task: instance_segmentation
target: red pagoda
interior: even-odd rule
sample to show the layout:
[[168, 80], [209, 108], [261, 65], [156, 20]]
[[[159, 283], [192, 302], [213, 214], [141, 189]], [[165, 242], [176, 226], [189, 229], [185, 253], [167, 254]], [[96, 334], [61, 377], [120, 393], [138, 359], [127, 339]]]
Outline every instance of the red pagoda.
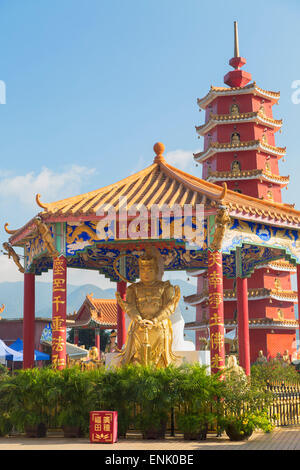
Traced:
[[[278, 103], [280, 93], [263, 90], [251, 81], [251, 74], [241, 69], [246, 63], [246, 59], [240, 57], [237, 25], [235, 21], [234, 26], [234, 57], [228, 62], [234, 69], [225, 75], [224, 82], [228, 87], [212, 87], [207, 95], [198, 101], [199, 108], [205, 110], [205, 124], [195, 128], [197, 133], [204, 138], [204, 150], [194, 155], [195, 161], [202, 164], [202, 179], [220, 185], [226, 183], [228, 188], [238, 193], [281, 204], [285, 207], [290, 206], [282, 203], [281, 191], [289, 182], [289, 176], [280, 176], [278, 162], [285, 154], [285, 148], [277, 147], [275, 143], [275, 133], [282, 128], [282, 120], [273, 119], [273, 105]], [[259, 266], [248, 280], [250, 351], [251, 362], [255, 361], [261, 349], [266, 357], [273, 357], [287, 350], [291, 352], [296, 330], [294, 304], [297, 300], [297, 293], [291, 290], [291, 273], [297, 269], [285, 259]], [[185, 298], [186, 303], [196, 307], [196, 326], [208, 317], [207, 272], [190, 273], [197, 277], [197, 294]], [[236, 281], [224, 278], [224, 308], [225, 326], [228, 332], [235, 325], [238, 311], [236, 289], [238, 288]], [[200, 349], [201, 338], [207, 337], [206, 329], [196, 328], [196, 349]]]

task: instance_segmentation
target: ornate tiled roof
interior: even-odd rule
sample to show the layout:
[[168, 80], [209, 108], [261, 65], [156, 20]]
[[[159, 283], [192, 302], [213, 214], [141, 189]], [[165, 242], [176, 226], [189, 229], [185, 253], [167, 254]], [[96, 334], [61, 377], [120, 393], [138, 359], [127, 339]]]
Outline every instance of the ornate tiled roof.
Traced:
[[258, 112], [254, 112], [231, 114], [225, 114], [219, 115], [211, 113], [209, 119], [205, 124], [200, 126], [196, 126], [196, 130], [199, 136], [203, 136], [217, 125], [222, 124], [240, 123], [249, 122], [256, 122], [274, 129], [275, 131], [281, 128], [282, 124], [282, 120], [276, 120], [268, 117], [260, 111]]
[[105, 327], [108, 329], [113, 329], [117, 328], [117, 303], [115, 299], [95, 299], [92, 294], [86, 296], [86, 298], [78, 312], [72, 315], [68, 315], [67, 320], [67, 326], [74, 328], [87, 328], [88, 326], [95, 327]]
[[197, 162], [202, 162], [206, 160], [215, 154], [221, 152], [251, 151], [252, 150], [261, 151], [270, 154], [275, 155], [280, 158], [284, 156], [286, 152], [286, 148], [272, 146], [260, 140], [252, 140], [250, 141], [242, 141], [235, 143], [229, 142], [223, 143], [215, 142], [211, 142], [209, 146], [205, 151], [194, 154], [194, 157]]
[[[292, 302], [294, 303], [298, 301], [297, 292], [293, 291], [277, 289], [257, 288], [249, 288], [248, 291], [248, 300], [257, 300], [266, 299], [270, 298], [282, 301]], [[191, 306], [195, 306], [203, 302], [208, 300], [208, 291], [205, 291], [199, 294], [193, 294], [189, 296], [184, 297], [184, 301]], [[235, 289], [225, 289], [223, 292], [224, 301], [237, 301], [236, 291]]]
[[203, 98], [197, 100], [198, 105], [204, 110], [216, 97], [221, 96], [248, 94], [250, 93], [271, 101], [275, 103], [279, 100], [280, 96], [280, 92], [275, 92], [264, 90], [256, 85], [256, 81], [243, 87], [230, 87], [232, 88], [224, 87], [219, 87], [211, 86], [209, 93]]
[[[182, 207], [186, 204], [193, 206], [203, 203], [208, 200], [212, 203], [221, 203], [227, 206], [230, 214], [235, 217], [245, 217], [268, 223], [296, 228], [300, 227], [300, 212], [288, 205], [265, 200], [260, 200], [256, 198], [228, 190], [225, 183], [222, 187], [184, 172], [166, 163], [162, 156], [158, 154], [153, 164], [145, 169], [118, 182], [91, 192], [50, 203], [42, 203], [37, 195], [37, 203], [44, 210], [38, 214], [46, 223], [82, 220], [95, 220], [110, 208], [120, 210], [120, 201], [126, 200], [128, 210], [133, 206], [136, 210], [143, 205], [149, 210], [155, 205], [159, 207], [166, 206], [171, 208], [177, 205]], [[14, 246], [23, 246], [26, 241], [38, 233], [34, 218], [24, 226], [11, 234], [9, 241]]]
[[[298, 321], [290, 319], [282, 320], [273, 319], [265, 317], [266, 318], [249, 319], [249, 328], [252, 329], [295, 329], [299, 327]], [[209, 326], [209, 320], [204, 320], [200, 321], [189, 322], [185, 324], [185, 330], [196, 330], [207, 329]], [[235, 320], [225, 320], [224, 323], [226, 329], [232, 328], [236, 328], [239, 323]]]
[[217, 181], [238, 180], [254, 179], [258, 179], [282, 185], [287, 185], [290, 180], [290, 176], [282, 176], [273, 174], [265, 170], [261, 169], [255, 169], [251, 170], [242, 170], [220, 171], [209, 171], [208, 174], [207, 181], [211, 181], [213, 182]]
[[284, 260], [272, 261], [271, 261], [263, 265], [257, 266], [257, 269], [266, 268], [273, 269], [271, 270], [278, 271], [297, 272], [297, 267], [289, 262], [289, 261], [282, 259]]

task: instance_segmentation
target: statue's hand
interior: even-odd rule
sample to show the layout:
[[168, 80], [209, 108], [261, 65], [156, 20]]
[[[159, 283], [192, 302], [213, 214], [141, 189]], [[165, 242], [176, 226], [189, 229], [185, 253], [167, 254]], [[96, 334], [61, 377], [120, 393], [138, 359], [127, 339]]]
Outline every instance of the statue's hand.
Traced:
[[153, 326], [153, 321], [145, 319], [141, 319], [139, 322], [140, 326], [142, 326], [148, 328], [152, 328]]
[[128, 306], [127, 302], [123, 300], [119, 292], [116, 292], [115, 295], [118, 303], [122, 309], [123, 310], [127, 313], [128, 307]]

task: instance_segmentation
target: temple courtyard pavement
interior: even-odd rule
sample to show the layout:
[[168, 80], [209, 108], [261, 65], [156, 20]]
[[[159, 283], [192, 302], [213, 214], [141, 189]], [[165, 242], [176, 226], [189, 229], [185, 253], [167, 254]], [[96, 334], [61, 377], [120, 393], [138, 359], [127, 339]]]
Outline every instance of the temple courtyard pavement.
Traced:
[[254, 433], [248, 441], [242, 442], [231, 442], [224, 433], [220, 438], [209, 434], [206, 441], [186, 441], [178, 437], [167, 437], [163, 440], [143, 440], [137, 435], [133, 435], [125, 439], [121, 439], [114, 444], [91, 444], [88, 438], [72, 439], [66, 439], [57, 434], [50, 435], [46, 438], [33, 439], [20, 436], [5, 437], [0, 438], [0, 451], [6, 450], [94, 450], [107, 451], [108, 455], [113, 451], [127, 451], [127, 455], [132, 451], [166, 451], [175, 452], [182, 451], [184, 452], [189, 451], [193, 452], [201, 450], [215, 451], [216, 450], [248, 450], [260, 451], [279, 450], [300, 450], [300, 427], [283, 427], [275, 429], [270, 435], [260, 432]]

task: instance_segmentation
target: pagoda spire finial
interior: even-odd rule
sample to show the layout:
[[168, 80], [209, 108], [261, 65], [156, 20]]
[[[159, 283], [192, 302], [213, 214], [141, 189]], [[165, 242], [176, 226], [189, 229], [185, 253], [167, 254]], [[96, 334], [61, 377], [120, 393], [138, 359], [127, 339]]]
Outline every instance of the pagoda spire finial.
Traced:
[[238, 25], [237, 21], [234, 21], [234, 58], [230, 59], [229, 63], [235, 70], [229, 72], [225, 75], [224, 79], [224, 83], [232, 87], [243, 87], [249, 83], [252, 79], [251, 74], [245, 71], [240, 70], [242, 66], [246, 64], [246, 59], [240, 56], [239, 49]]
[[239, 44], [238, 29], [238, 25], [237, 21], [234, 21], [234, 57], [240, 57], [239, 52]]

